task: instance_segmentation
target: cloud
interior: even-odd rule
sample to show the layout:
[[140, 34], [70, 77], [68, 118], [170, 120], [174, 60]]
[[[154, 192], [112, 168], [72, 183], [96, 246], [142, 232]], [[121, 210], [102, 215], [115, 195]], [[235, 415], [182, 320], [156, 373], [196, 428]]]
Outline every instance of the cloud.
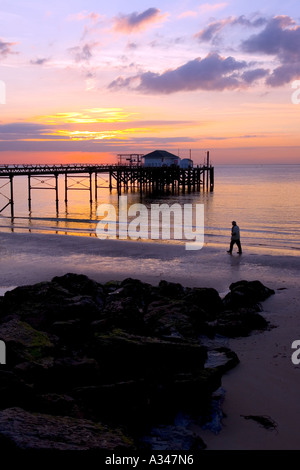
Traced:
[[42, 124], [40, 124], [29, 122], [23, 122], [19, 123], [20, 122], [16, 123], [0, 124], [0, 133], [1, 139], [3, 134], [27, 134], [28, 132], [33, 133], [40, 132], [45, 130], [49, 128], [49, 126], [46, 126]]
[[269, 76], [267, 80], [267, 84], [274, 87], [283, 85], [292, 81], [299, 78], [300, 74], [300, 64], [299, 62], [297, 63], [291, 63], [282, 65], [274, 69], [273, 73]]
[[198, 10], [188, 10], [181, 13], [178, 17], [179, 18], [195, 17], [200, 15], [204, 15], [221, 9], [223, 9], [229, 4], [224, 2], [225, 3], [220, 3], [214, 4], [206, 3], [201, 5], [196, 9]]
[[148, 148], [153, 150], [153, 147], [159, 148], [168, 144], [173, 144], [177, 151], [178, 147], [178, 143], [190, 143], [198, 140], [184, 136], [160, 138], [150, 137], [139, 138], [133, 137], [127, 140], [115, 138], [108, 139], [105, 141], [101, 140], [95, 141], [94, 139], [78, 141], [79, 140], [63, 140], [66, 139], [47, 141], [14, 141], [0, 142], [0, 152], [10, 151], [19, 152], [43, 152], [47, 151], [52, 152], [94, 152], [99, 156], [101, 152], [132, 153], [132, 148], [136, 145], [140, 148]]
[[194, 59], [175, 69], [170, 69], [160, 74], [149, 71], [133, 77], [125, 78], [120, 77], [109, 84], [110, 89], [130, 88], [144, 93], [161, 94], [169, 94], [181, 91], [208, 90], [215, 90], [236, 89], [242, 86], [243, 82], [239, 78], [237, 72], [247, 67], [246, 61], [238, 61], [231, 57], [225, 58], [216, 53], [210, 53], [204, 59], [198, 58]]
[[291, 18], [287, 16], [277, 16], [269, 20], [263, 31], [257, 34], [253, 35], [242, 43], [242, 51], [252, 54], [257, 54], [273, 55], [281, 63], [278, 67], [274, 69], [272, 73], [267, 80], [267, 84], [274, 86], [279, 86], [289, 82], [294, 79], [299, 77], [300, 71], [300, 26]]
[[81, 22], [85, 21], [84, 29], [82, 35], [81, 40], [83, 40], [90, 34], [98, 31], [101, 27], [107, 23], [107, 17], [98, 13], [93, 11], [91, 13], [85, 10], [80, 12], [73, 14], [68, 15], [66, 19], [69, 22]]
[[253, 70], [248, 70], [243, 73], [241, 77], [247, 84], [251, 84], [256, 81], [269, 75], [269, 70], [267, 70], [262, 68], [258, 68]]
[[46, 125], [37, 123], [29, 122], [12, 122], [14, 123], [2, 124], [0, 126], [0, 141], [16, 141], [26, 139], [33, 139], [48, 138], [49, 136], [48, 134], [51, 130], [51, 126]]
[[225, 26], [231, 22], [231, 19], [226, 19], [210, 23], [206, 28], [202, 30], [194, 36], [200, 41], [202, 41], [207, 42], [212, 40], [218, 32], [222, 30]]
[[48, 58], [36, 58], [38, 59], [34, 59], [29, 62], [33, 65], [43, 65], [51, 59]]
[[[77, 121], [70, 123], [62, 116], [62, 123], [56, 122], [56, 124], [28, 122], [15, 122], [4, 124], [0, 124], [0, 151], [80, 151], [99, 152], [99, 148], [103, 150], [106, 149], [112, 151], [121, 148], [124, 153], [127, 144], [132, 149], [132, 145], [156, 144], [170, 143], [191, 142], [195, 139], [179, 135], [175, 137], [156, 137], [157, 133], [157, 127], [167, 129], [176, 126], [181, 130], [183, 126], [195, 125], [194, 121], [174, 120], [168, 120], [130, 121], [121, 123], [120, 127], [120, 121], [96, 122], [94, 126], [86, 126], [83, 122], [77, 123]], [[105, 112], [119, 114], [119, 111], [112, 109]], [[99, 109], [90, 109], [90, 113], [98, 113]], [[139, 136], [140, 133], [148, 133], [146, 137]], [[64, 113], [65, 116], [71, 113]]]
[[69, 53], [74, 57], [75, 62], [87, 62], [91, 59], [93, 55], [92, 51], [94, 47], [98, 46], [98, 43], [94, 43], [90, 44], [86, 43], [85, 45], [81, 46], [76, 46], [68, 49]]
[[68, 21], [81, 21], [87, 19], [88, 19], [95, 23], [99, 21], [101, 18], [105, 18], [99, 14], [95, 12], [90, 12], [90, 13], [85, 10], [85, 11], [80, 12], [75, 14], [72, 14], [68, 15], [67, 20]]
[[194, 36], [200, 41], [207, 42], [215, 39], [218, 33], [222, 30], [228, 25], [233, 26], [239, 25], [245, 27], [252, 28], [256, 28], [265, 25], [267, 21], [267, 19], [260, 17], [252, 20], [247, 18], [243, 15], [237, 17], [229, 17], [225, 19], [217, 21], [211, 23], [205, 28]]
[[5, 40], [0, 39], [0, 57], [5, 58], [10, 54], [17, 54], [11, 49], [18, 43], [9, 42], [3, 41]]
[[131, 42], [127, 44], [127, 48], [133, 50], [137, 49], [139, 47], [137, 43]]
[[178, 16], [179, 19], [184, 18], [197, 17], [199, 13], [196, 11], [188, 10], [190, 11], [186, 11], [182, 13]]
[[130, 14], [126, 15], [120, 15], [115, 19], [114, 26], [114, 30], [118, 32], [125, 33], [129, 33], [143, 30], [147, 28], [148, 26], [161, 21], [166, 17], [166, 14], [162, 15], [159, 9], [155, 8], [150, 8], [140, 13], [134, 12]]
[[258, 34], [253, 35], [242, 43], [242, 47], [244, 51], [252, 53], [258, 52], [272, 55], [275, 54], [281, 55], [284, 60], [286, 54], [288, 54], [287, 61], [292, 54], [295, 57], [299, 58], [300, 52], [300, 27], [295, 25], [295, 21], [291, 18], [287, 16], [278, 16], [271, 19], [266, 26], [263, 31]]
[[199, 6], [199, 8], [198, 8], [201, 14], [218, 10], [225, 8], [228, 4], [229, 3], [224, 2], [222, 3], [215, 3], [217, 4], [206, 3]]

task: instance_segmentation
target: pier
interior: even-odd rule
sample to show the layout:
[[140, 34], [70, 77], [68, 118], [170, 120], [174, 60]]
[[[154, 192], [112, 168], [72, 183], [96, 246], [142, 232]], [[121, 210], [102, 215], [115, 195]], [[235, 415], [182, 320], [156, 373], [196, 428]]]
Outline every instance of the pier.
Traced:
[[[90, 203], [97, 200], [99, 189], [106, 187], [111, 191], [115, 188], [119, 194], [130, 190], [139, 191], [141, 195], [146, 193], [168, 192], [172, 194], [200, 191], [214, 191], [214, 168], [207, 159], [207, 164], [188, 168], [182, 168], [175, 166], [148, 167], [137, 164], [98, 165], [92, 164], [67, 164], [45, 165], [41, 164], [23, 165], [13, 164], [0, 166], [0, 194], [5, 200], [5, 204], [0, 207], [1, 214], [6, 208], [10, 208], [11, 218], [14, 218], [14, 184], [20, 176], [26, 176], [28, 181], [28, 209], [31, 210], [32, 198], [32, 191], [39, 190], [53, 189], [57, 213], [59, 202], [59, 192], [58, 179], [59, 175], [64, 175], [64, 189], [65, 203], [67, 204], [69, 191], [76, 190], [88, 191]], [[99, 180], [103, 174], [108, 175], [108, 186], [101, 186]]]

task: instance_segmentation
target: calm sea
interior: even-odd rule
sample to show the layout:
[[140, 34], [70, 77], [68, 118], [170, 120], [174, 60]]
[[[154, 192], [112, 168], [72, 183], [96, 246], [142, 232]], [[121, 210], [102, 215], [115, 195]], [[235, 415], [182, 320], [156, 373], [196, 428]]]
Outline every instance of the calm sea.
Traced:
[[[213, 193], [203, 192], [172, 196], [158, 196], [154, 198], [144, 195], [141, 200], [139, 192], [127, 194], [128, 204], [143, 203], [149, 208], [152, 203], [204, 204], [205, 216], [205, 243], [209, 245], [228, 246], [232, 219], [237, 221], [240, 227], [243, 246], [266, 247], [277, 250], [291, 250], [295, 255], [300, 248], [300, 165], [216, 165], [215, 170], [215, 189]], [[59, 206], [57, 214], [55, 200], [55, 191], [50, 189], [51, 181], [46, 182], [49, 186], [49, 190], [32, 190], [32, 200], [30, 213], [28, 207], [27, 178], [22, 176], [14, 178], [15, 219], [11, 220], [9, 206], [0, 214], [0, 232], [11, 232], [55, 233], [63, 235], [96, 236], [96, 226], [99, 220], [96, 214], [97, 206], [102, 203], [110, 203], [117, 207], [118, 203], [118, 196], [115, 189], [110, 193], [108, 187], [108, 174], [98, 179], [98, 201], [89, 204], [89, 191], [77, 191], [76, 188], [84, 188], [88, 181], [75, 175], [69, 183], [74, 190], [70, 191], [68, 205], [64, 201], [64, 177], [59, 178]], [[5, 204], [5, 199], [1, 196], [0, 202], [2, 208]], [[40, 186], [40, 182], [32, 180], [32, 185]], [[4, 194], [7, 188], [2, 187], [1, 190]]]

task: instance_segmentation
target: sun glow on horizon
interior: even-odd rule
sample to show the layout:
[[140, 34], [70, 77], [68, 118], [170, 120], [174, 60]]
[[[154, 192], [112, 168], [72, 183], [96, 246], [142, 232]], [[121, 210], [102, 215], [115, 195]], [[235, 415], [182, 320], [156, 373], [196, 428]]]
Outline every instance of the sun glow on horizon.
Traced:
[[133, 113], [127, 113], [121, 108], [89, 108], [81, 112], [59, 112], [55, 114], [51, 115], [47, 115], [35, 116], [34, 121], [53, 125], [61, 123], [67, 124], [80, 123], [86, 124], [99, 123], [127, 122], [129, 118], [135, 114]]

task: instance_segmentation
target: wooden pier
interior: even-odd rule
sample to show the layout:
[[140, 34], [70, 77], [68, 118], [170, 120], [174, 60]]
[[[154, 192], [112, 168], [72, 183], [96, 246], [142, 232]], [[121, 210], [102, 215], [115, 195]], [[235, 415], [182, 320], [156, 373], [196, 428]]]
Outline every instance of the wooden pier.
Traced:
[[[138, 191], [142, 194], [147, 193], [168, 192], [172, 194], [187, 193], [199, 191], [214, 191], [214, 167], [208, 164], [185, 169], [175, 166], [148, 167], [136, 165], [104, 165], [82, 164], [68, 164], [66, 165], [0, 165], [0, 195], [5, 198], [5, 204], [0, 209], [0, 214], [9, 206], [12, 219], [14, 215], [14, 180], [21, 176], [26, 176], [28, 180], [28, 207], [30, 212], [31, 208], [33, 190], [39, 190], [52, 189], [55, 195], [56, 209], [58, 213], [59, 197], [59, 190], [58, 179], [59, 175], [64, 175], [64, 185], [65, 203], [68, 203], [68, 193], [72, 190], [79, 190], [88, 191], [90, 203], [97, 200], [99, 189], [106, 187], [111, 191], [115, 188], [119, 194], [131, 190]], [[103, 174], [109, 175], [108, 186], [99, 186], [99, 180]]]

